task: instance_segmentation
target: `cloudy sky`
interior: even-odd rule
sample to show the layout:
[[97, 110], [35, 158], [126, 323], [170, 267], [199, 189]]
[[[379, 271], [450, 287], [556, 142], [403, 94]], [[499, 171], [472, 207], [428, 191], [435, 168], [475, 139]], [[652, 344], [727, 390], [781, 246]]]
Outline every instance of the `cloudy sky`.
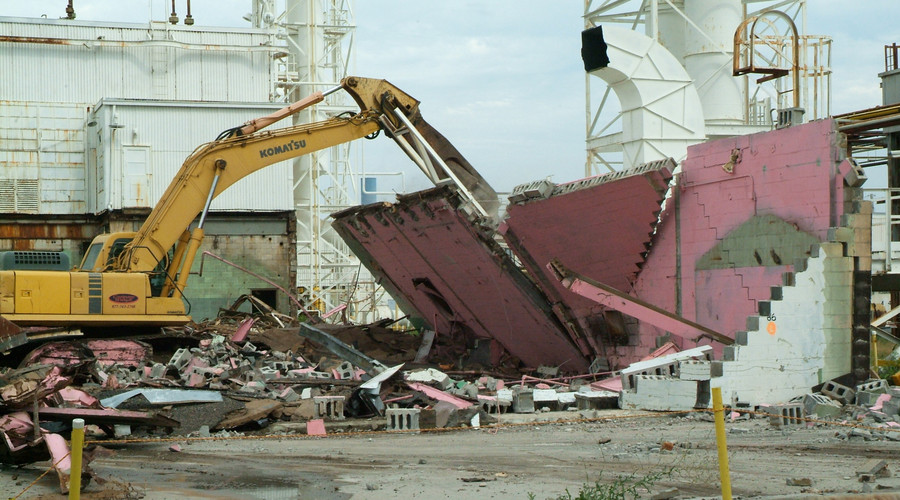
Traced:
[[[355, 0], [356, 31], [354, 73], [363, 76], [386, 79], [422, 101], [422, 114], [453, 143], [498, 191], [507, 191], [518, 184], [550, 176], [554, 182], [570, 181], [584, 176], [585, 100], [584, 73], [580, 55], [583, 1], [470, 0], [414, 2], [395, 0]], [[878, 73], [884, 70], [884, 45], [900, 41], [900, 24], [895, 21], [896, 0], [865, 0], [865, 12], [850, 13], [844, 0], [808, 0], [807, 33], [832, 36], [832, 112], [836, 114], [875, 106], [881, 103]], [[171, 6], [170, 0], [74, 0], [78, 20], [142, 22], [167, 19]], [[192, 13], [197, 25], [249, 26], [241, 17], [250, 10], [250, 0], [192, 0]], [[55, 18], [65, 15], [66, 0], [0, 0], [0, 15]], [[410, 162], [387, 140], [379, 146], [367, 145], [364, 153], [367, 171], [394, 171]], [[427, 188], [428, 182], [414, 170], [408, 170], [406, 189]], [[186, 1], [176, 0], [178, 14], [183, 20]], [[859, 22], [848, 22], [851, 15]]]

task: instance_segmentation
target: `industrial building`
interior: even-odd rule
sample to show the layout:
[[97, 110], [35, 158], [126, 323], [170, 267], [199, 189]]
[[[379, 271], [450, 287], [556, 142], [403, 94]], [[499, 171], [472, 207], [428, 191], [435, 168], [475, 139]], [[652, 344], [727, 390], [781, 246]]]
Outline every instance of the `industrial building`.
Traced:
[[[199, 145], [214, 140], [222, 131], [284, 107], [284, 99], [295, 98], [307, 75], [286, 48], [273, 24], [273, 2], [256, 2], [253, 7], [255, 28], [216, 28], [179, 24], [161, 21], [136, 24], [38, 18], [2, 18], [0, 52], [9, 69], [0, 83], [4, 97], [0, 119], [0, 151], [3, 161], [0, 252], [65, 252], [70, 264], [77, 264], [94, 235], [117, 230], [137, 230], [184, 161]], [[246, 178], [214, 201], [203, 250], [221, 258], [197, 259], [194, 278], [187, 296], [194, 319], [212, 318], [241, 294], [252, 293], [280, 310], [289, 311], [293, 305], [284, 292], [306, 291], [306, 303], [321, 308], [338, 298], [312, 292], [335, 280], [330, 273], [340, 272], [341, 260], [325, 250], [311, 256], [318, 235], [309, 206], [348, 205], [347, 201], [323, 203], [320, 197], [307, 195], [301, 207], [299, 254], [305, 261], [302, 284], [298, 284], [298, 208], [291, 162], [284, 162]], [[319, 273], [319, 257], [333, 264], [323, 275]], [[346, 107], [337, 103], [322, 114], [337, 114]], [[303, 185], [309, 193], [320, 186]], [[359, 198], [358, 188], [346, 196]]]
[[[829, 37], [806, 34], [804, 3], [712, 1], [653, 2], [631, 11], [621, 2], [587, 2], [582, 35], [588, 110], [586, 179], [560, 184], [538, 181], [515, 188], [505, 214], [493, 215], [458, 181], [403, 195], [394, 203], [367, 203], [319, 177], [351, 167], [342, 150], [304, 157], [254, 174], [215, 200], [204, 248], [203, 275], [192, 281], [189, 301], [194, 318], [207, 318], [246, 291], [289, 310], [287, 290], [300, 294], [308, 308], [322, 311], [357, 303], [361, 282], [379, 283], [422, 328], [461, 341], [472, 358], [499, 360], [512, 355], [528, 368], [547, 363], [569, 372], [620, 370], [670, 343], [677, 351], [710, 345], [708, 374], [681, 385], [688, 394], [675, 405], [702, 404], [709, 385], [723, 383], [733, 400], [756, 404], [786, 399], [791, 392], [845, 375], [857, 383], [868, 378], [870, 365], [870, 289], [896, 294], [890, 258], [873, 259], [871, 227], [872, 201], [864, 198], [865, 167], [895, 166], [893, 156], [871, 161], [873, 149], [892, 151], [892, 108], [830, 118]], [[157, 200], [181, 159], [220, 131], [280, 107], [274, 101], [298, 99], [338, 79], [338, 50], [321, 50], [322, 68], [299, 64], [302, 41], [331, 40], [347, 30], [303, 31], [334, 11], [294, 2], [276, 24], [271, 2], [253, 2], [252, 29], [201, 29], [158, 21], [143, 25], [117, 25], [69, 20], [4, 19], [3, 54], [17, 67], [55, 59], [68, 79], [39, 93], [42, 72], [24, 69], [25, 78], [6, 82], [2, 148], [8, 167], [5, 250], [64, 250], [75, 260], [94, 233], [136, 226]], [[572, 276], [596, 288], [611, 287], [624, 304], [572, 294]], [[295, 124], [342, 113], [348, 106], [333, 102], [298, 114]], [[885, 65], [885, 103], [895, 100], [896, 55]], [[800, 374], [790, 384], [768, 372], [790, 365]], [[746, 364], [762, 371], [749, 388], [740, 384]], [[792, 300], [802, 303], [796, 323], [781, 308]], [[673, 403], [650, 398], [634, 404], [667, 409]], [[357, 261], [367, 266], [375, 279], [359, 278]], [[324, 191], [345, 193], [326, 202], [318, 196]], [[774, 340], [785, 349], [750, 346]], [[600, 107], [595, 107], [598, 82], [604, 86]], [[665, 320], [646, 310], [651, 306], [666, 312]], [[892, 229], [894, 202], [884, 218]], [[596, 220], [582, 221], [581, 213], [597, 213]], [[803, 182], [805, 196], [790, 196]], [[882, 228], [886, 243], [898, 236]], [[350, 186], [366, 185], [349, 174]]]

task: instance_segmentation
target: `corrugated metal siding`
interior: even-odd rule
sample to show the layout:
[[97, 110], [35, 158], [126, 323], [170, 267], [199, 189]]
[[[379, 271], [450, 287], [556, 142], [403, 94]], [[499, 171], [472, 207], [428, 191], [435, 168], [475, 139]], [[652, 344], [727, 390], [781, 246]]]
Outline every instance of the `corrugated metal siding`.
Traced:
[[[104, 97], [220, 101], [268, 101], [272, 63], [271, 52], [261, 48], [274, 42], [269, 35], [259, 30], [212, 28], [197, 29], [165, 24], [113, 26], [108, 24], [36, 19], [0, 18], [0, 37], [29, 37], [37, 39], [72, 40], [68, 43], [17, 43], [0, 40], [0, 60], [4, 60], [4, 72], [13, 78], [0, 78], [0, 93], [6, 100], [93, 103]], [[122, 41], [126, 44], [102, 44]]]
[[[125, 149], [145, 146], [149, 148], [149, 170], [147, 207], [156, 203], [188, 156], [203, 143], [211, 141], [223, 130], [267, 114], [282, 107], [278, 104], [265, 105], [239, 104], [226, 105], [171, 103], [130, 103], [123, 101], [104, 101], [95, 111], [97, 119], [96, 132], [91, 133], [100, 138], [89, 147], [89, 158], [95, 157], [92, 150], [96, 149], [97, 164], [88, 167], [90, 181], [100, 195], [89, 211], [98, 212], [104, 209], [129, 208], [127, 183], [123, 177], [122, 163]], [[290, 162], [284, 162], [266, 168], [243, 179], [227, 190], [213, 202], [213, 210], [292, 210], [294, 205], [291, 188], [292, 171]]]
[[0, 163], [2, 188], [0, 212], [41, 214], [74, 213], [85, 213], [84, 138], [85, 109], [82, 105], [54, 103], [31, 103], [0, 101]]
[[[0, 59], [5, 63], [0, 82], [0, 142], [0, 163], [3, 201], [0, 212], [55, 214], [91, 213], [156, 202], [185, 158], [199, 145], [215, 138], [221, 130], [267, 113], [281, 105], [236, 108], [223, 102], [267, 102], [271, 88], [273, 36], [259, 29], [175, 27], [165, 23], [127, 24], [0, 17]], [[214, 207], [221, 210], [290, 210], [293, 206], [290, 190], [291, 167], [287, 164], [273, 166], [240, 182], [216, 200]], [[134, 106], [118, 108], [122, 128], [109, 128], [115, 121], [111, 107], [96, 116], [100, 126], [86, 127], [87, 115], [101, 99], [171, 100], [197, 102], [197, 107], [181, 107], [169, 102], [142, 108]], [[143, 146], [148, 152], [147, 192], [128, 190], [126, 170]], [[36, 39], [26, 43], [10, 41], [24, 37]], [[219, 102], [203, 108], [201, 102]]]

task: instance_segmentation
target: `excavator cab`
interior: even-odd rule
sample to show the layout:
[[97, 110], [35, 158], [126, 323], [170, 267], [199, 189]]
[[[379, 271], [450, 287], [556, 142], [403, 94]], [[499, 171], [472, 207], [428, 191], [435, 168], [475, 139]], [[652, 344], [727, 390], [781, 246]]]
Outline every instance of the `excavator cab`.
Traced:
[[[115, 262], [126, 249], [129, 243], [133, 240], [135, 233], [129, 232], [103, 234], [95, 237], [84, 256], [80, 266], [75, 271], [90, 272], [102, 272], [115, 268]], [[149, 277], [152, 296], [156, 297], [160, 296], [166, 281], [166, 265], [171, 258], [173, 251], [170, 249], [165, 259], [158, 264], [154, 270], [148, 273]]]
[[84, 256], [82, 262], [77, 270], [85, 272], [101, 272], [108, 269], [114, 261], [122, 252], [128, 243], [132, 241], [135, 233], [112, 233], [108, 234], [103, 234], [95, 237]]

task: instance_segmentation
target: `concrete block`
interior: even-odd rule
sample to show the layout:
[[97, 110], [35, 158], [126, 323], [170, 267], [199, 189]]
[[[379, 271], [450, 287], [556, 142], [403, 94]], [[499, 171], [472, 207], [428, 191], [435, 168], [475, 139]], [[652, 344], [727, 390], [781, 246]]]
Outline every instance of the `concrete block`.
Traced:
[[883, 379], [873, 379], [875, 380], [870, 380], [862, 384], [857, 385], [855, 389], [858, 393], [862, 391], [873, 393], [882, 394], [889, 393], [890, 389], [890, 386], [887, 380]]
[[576, 402], [575, 397], [575, 392], [557, 392], [557, 410], [564, 410], [569, 408], [575, 406]]
[[353, 366], [350, 362], [344, 361], [338, 366], [336, 370], [341, 380], [352, 380], [355, 374], [355, 370]]
[[610, 391], [588, 391], [579, 391], [574, 394], [576, 405], [578, 410], [591, 410], [610, 409], [618, 407], [619, 393]]
[[532, 389], [532, 398], [534, 409], [548, 408], [552, 410], [558, 408], [558, 395], [555, 389]]
[[535, 409], [532, 390], [525, 388], [516, 388], [513, 392], [512, 407], [514, 413], [533, 413]]
[[179, 348], [173, 355], [170, 359], [168, 363], [169, 366], [173, 366], [180, 371], [187, 366], [193, 356], [188, 349], [184, 348]]
[[859, 406], [863, 406], [868, 407], [872, 406], [876, 404], [878, 399], [883, 393], [865, 391], [857, 390], [856, 393], [856, 399], [855, 404]]
[[164, 377], [167, 369], [167, 366], [160, 363], [154, 363], [150, 371], [150, 378], [160, 378]]
[[265, 383], [258, 381], [249, 381], [240, 388], [240, 392], [245, 392], [256, 393], [264, 391], [266, 388]]
[[485, 396], [478, 396], [478, 401], [482, 409], [489, 414], [497, 414], [506, 413], [511, 405], [511, 401], [502, 401], [495, 397]]
[[420, 413], [420, 409], [406, 408], [385, 408], [386, 424], [386, 431], [401, 431], [420, 430], [420, 425], [419, 419]]
[[679, 378], [683, 380], [692, 380], [696, 381], [705, 380], [709, 380], [714, 377], [721, 376], [722, 372], [722, 366], [720, 361], [696, 360], [682, 360], [679, 366]]
[[280, 377], [280, 371], [270, 366], [264, 366], [259, 368], [259, 371], [262, 375], [265, 380], [271, 380]]
[[114, 424], [114, 437], [119, 438], [129, 436], [132, 434], [131, 426], [128, 424]]
[[820, 392], [828, 397], [837, 401], [844, 405], [849, 404], [855, 401], [855, 390], [832, 381], [827, 381], [821, 388]]
[[729, 346], [723, 346], [723, 361], [737, 361], [738, 357], [738, 350], [739, 352], [738, 346], [734, 345]]
[[770, 415], [770, 425], [778, 427], [785, 426], [797, 426], [803, 424], [803, 407], [801, 403], [785, 403], [783, 404], [775, 405], [768, 407]]
[[496, 398], [501, 404], [506, 403], [507, 405], [511, 405], [513, 400], [513, 390], [505, 388], [503, 389], [498, 389], [496, 392]]
[[316, 418], [319, 418], [335, 420], [340, 420], [344, 418], [344, 406], [345, 396], [315, 396], [313, 399], [315, 406]]
[[279, 394], [279, 398], [286, 402], [291, 402], [296, 401], [300, 399], [300, 395], [295, 392], [291, 387], [287, 387]]
[[[634, 388], [635, 381], [635, 377], [639, 375], [651, 375], [678, 378], [679, 360], [662, 359], [648, 366], [641, 366], [639, 370], [634, 369], [630, 367], [622, 370], [621, 374], [623, 390], [629, 390]], [[643, 363], [653, 362], [655, 360], [649, 360]]]
[[900, 400], [896, 397], [892, 397], [892, 398], [883, 402], [882, 407], [882, 412], [892, 417], [896, 417], [900, 412]]
[[689, 410], [696, 407], [698, 398], [698, 382], [654, 375], [636, 375], [635, 380], [635, 387], [631, 390], [624, 390], [619, 393], [619, 406], [623, 409], [641, 409], [655, 411], [666, 411]]
[[840, 415], [842, 407], [839, 403], [832, 399], [821, 394], [805, 394], [802, 401], [804, 411], [804, 415], [811, 416], [815, 416], [821, 418], [832, 418]]

